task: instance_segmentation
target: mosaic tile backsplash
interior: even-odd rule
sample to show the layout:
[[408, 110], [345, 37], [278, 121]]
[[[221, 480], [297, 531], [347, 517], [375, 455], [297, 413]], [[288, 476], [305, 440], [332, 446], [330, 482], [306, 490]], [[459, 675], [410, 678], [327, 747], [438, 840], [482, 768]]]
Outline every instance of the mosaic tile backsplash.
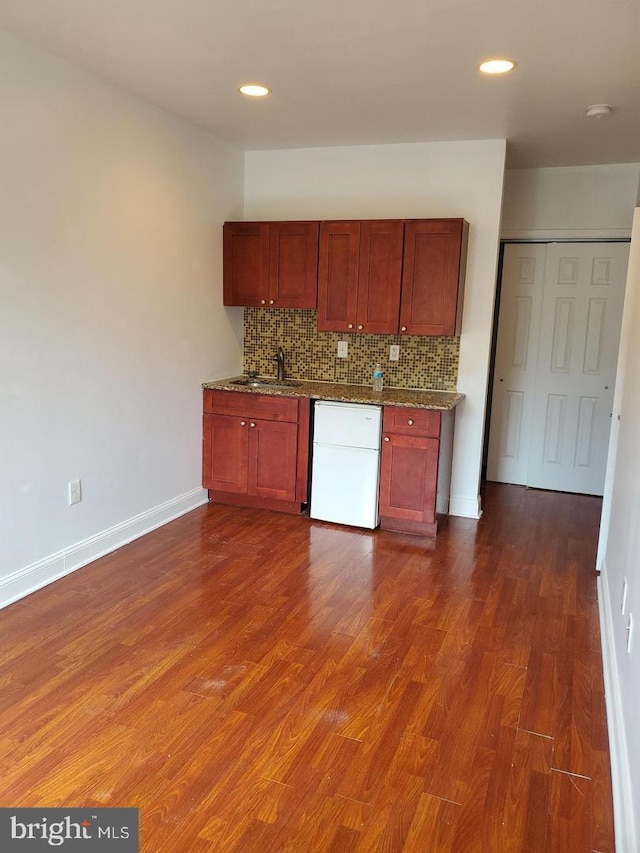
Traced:
[[[367, 335], [316, 331], [316, 310], [299, 310], [244, 308], [244, 372], [256, 369], [261, 376], [275, 376], [276, 367], [273, 356], [280, 345], [285, 353], [287, 377], [305, 380], [328, 381], [368, 386], [375, 362], [380, 362], [384, 371], [384, 381], [387, 386], [402, 388], [418, 388], [451, 391], [457, 390], [459, 338], [392, 335]], [[337, 343], [340, 339], [348, 342], [348, 359], [337, 358]], [[389, 347], [394, 344], [400, 345], [400, 358], [398, 362], [389, 362]]]

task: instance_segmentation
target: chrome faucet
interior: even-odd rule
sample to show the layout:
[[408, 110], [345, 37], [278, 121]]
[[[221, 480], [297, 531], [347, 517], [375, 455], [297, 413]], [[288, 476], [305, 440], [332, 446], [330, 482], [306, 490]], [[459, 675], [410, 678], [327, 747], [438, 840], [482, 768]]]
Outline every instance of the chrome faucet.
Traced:
[[274, 356], [273, 360], [277, 362], [277, 377], [278, 381], [283, 381], [285, 378], [285, 355], [282, 347], [279, 347], [275, 355]]

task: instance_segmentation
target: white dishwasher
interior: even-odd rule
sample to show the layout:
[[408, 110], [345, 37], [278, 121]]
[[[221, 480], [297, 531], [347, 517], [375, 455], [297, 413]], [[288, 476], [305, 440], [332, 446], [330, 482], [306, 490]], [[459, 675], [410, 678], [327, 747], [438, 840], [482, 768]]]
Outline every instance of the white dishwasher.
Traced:
[[378, 526], [378, 503], [379, 469], [382, 408], [376, 405], [319, 401], [315, 405], [310, 514], [311, 518], [373, 529]]

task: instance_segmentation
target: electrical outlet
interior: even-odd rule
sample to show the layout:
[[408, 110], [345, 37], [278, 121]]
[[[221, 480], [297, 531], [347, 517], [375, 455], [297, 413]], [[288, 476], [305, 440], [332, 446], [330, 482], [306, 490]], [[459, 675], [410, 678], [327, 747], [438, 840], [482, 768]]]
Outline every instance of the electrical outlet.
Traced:
[[623, 577], [623, 582], [621, 598], [621, 612], [623, 616], [625, 614], [628, 586], [626, 576], [624, 579]]
[[348, 358], [348, 341], [338, 341], [337, 348], [337, 358]]
[[68, 486], [68, 498], [70, 506], [78, 503], [82, 501], [81, 488], [81, 480], [79, 479], [69, 481]]
[[631, 654], [631, 647], [633, 628], [633, 618], [631, 612], [628, 617], [628, 623], [626, 628], [627, 634], [627, 653]]
[[389, 356], [389, 361], [398, 361], [399, 359], [400, 349], [399, 345], [390, 345]]

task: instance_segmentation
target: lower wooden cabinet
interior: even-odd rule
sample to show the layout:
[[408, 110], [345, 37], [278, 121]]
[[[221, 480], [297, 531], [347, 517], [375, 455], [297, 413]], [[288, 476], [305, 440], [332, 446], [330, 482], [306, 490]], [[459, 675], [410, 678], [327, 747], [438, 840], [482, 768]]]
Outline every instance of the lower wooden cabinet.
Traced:
[[203, 438], [203, 486], [208, 489], [210, 499], [226, 503], [275, 509], [298, 513], [308, 497], [309, 400], [256, 394], [245, 394], [227, 391], [205, 390], [204, 395]]
[[436, 509], [440, 448], [441, 413], [436, 411], [385, 406], [383, 416], [379, 504], [380, 526], [385, 529], [435, 536], [437, 528]]
[[[208, 489], [210, 500], [229, 504], [272, 509], [298, 514], [309, 501], [309, 473], [310, 399], [219, 390], [205, 390], [203, 424], [203, 487]], [[447, 514], [448, 507], [454, 420], [453, 411], [446, 412], [396, 406], [384, 406], [379, 493], [380, 528], [434, 537], [437, 530], [437, 513]]]

